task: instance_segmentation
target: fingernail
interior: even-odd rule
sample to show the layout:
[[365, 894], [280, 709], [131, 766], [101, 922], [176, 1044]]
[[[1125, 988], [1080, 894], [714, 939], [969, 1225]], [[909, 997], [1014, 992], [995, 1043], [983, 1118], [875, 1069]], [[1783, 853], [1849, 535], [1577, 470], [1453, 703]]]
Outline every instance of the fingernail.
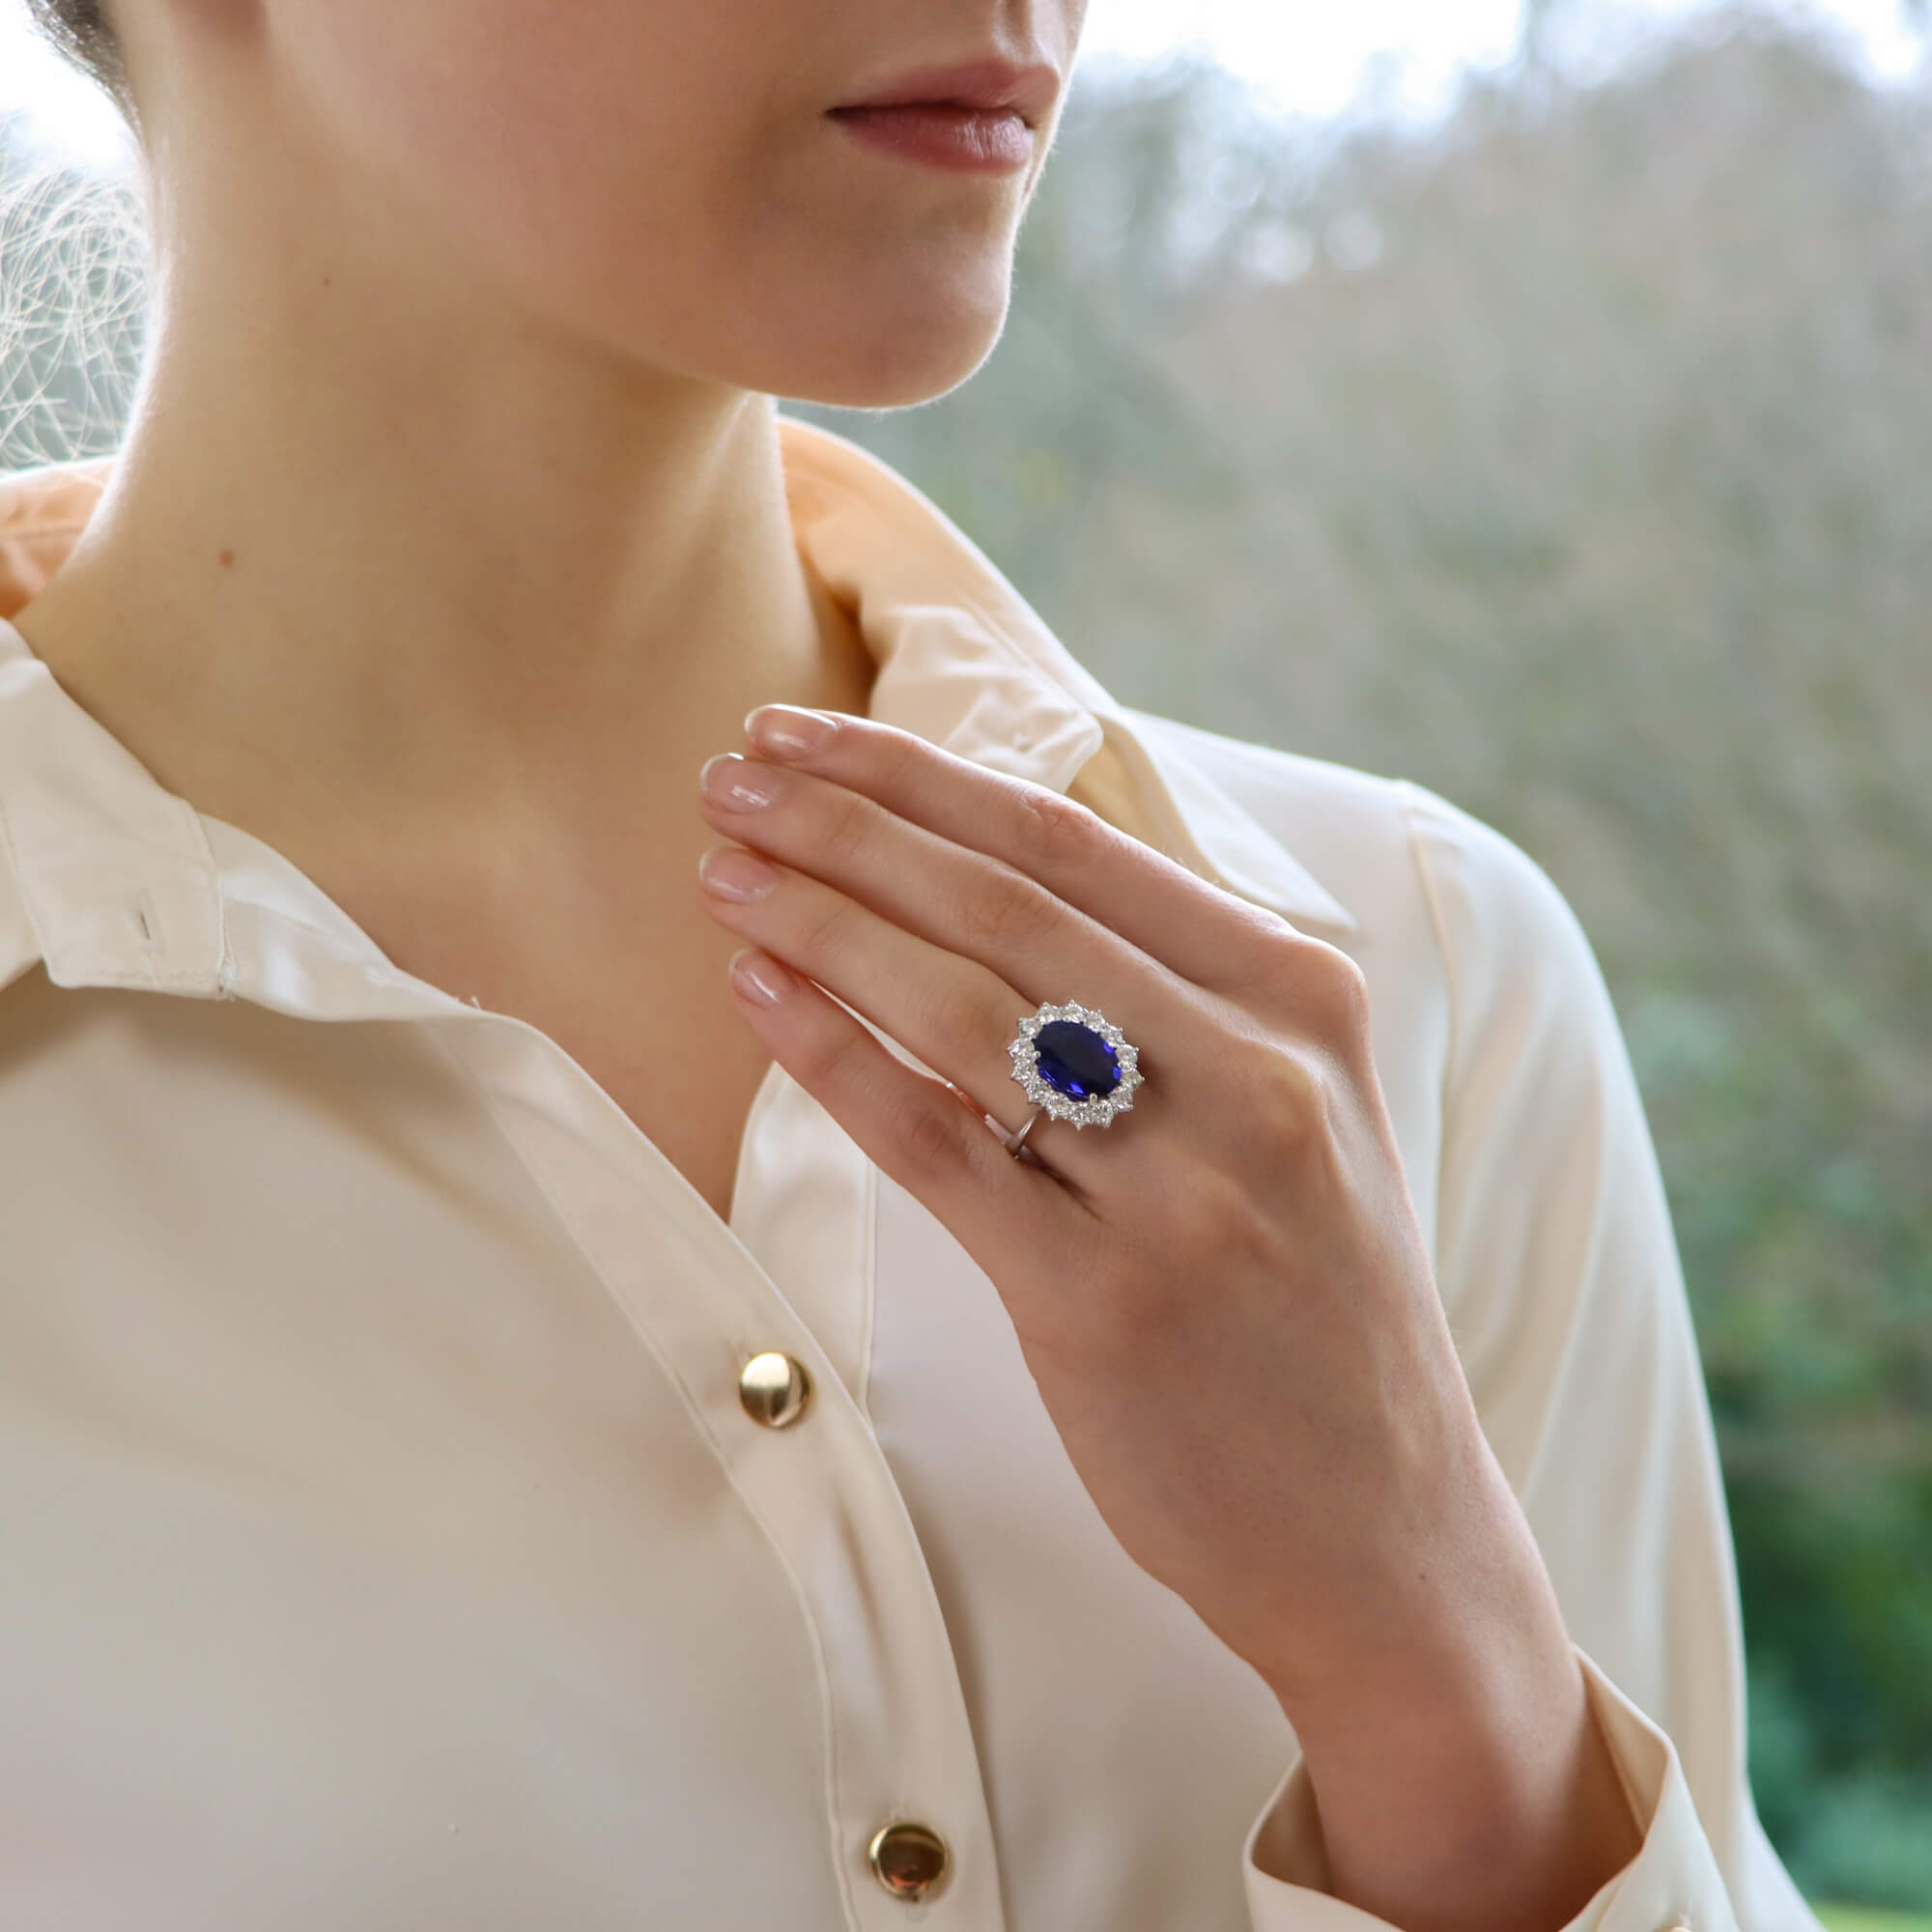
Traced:
[[760, 1005], [771, 1006], [781, 1000], [789, 989], [786, 970], [777, 961], [753, 949], [744, 949], [733, 955], [728, 963], [728, 970], [733, 980], [746, 997]]
[[758, 749], [781, 754], [804, 754], [818, 749], [829, 737], [838, 722], [834, 716], [818, 711], [780, 704], [755, 707], [746, 715], [745, 731]]
[[752, 853], [729, 847], [719, 847], [707, 852], [699, 861], [699, 878], [705, 890], [719, 897], [735, 902], [750, 902], [764, 896], [778, 881], [779, 875], [773, 867]]
[[707, 796], [719, 805], [738, 809], [750, 809], [766, 806], [776, 798], [784, 781], [781, 777], [735, 753], [721, 753], [706, 760], [700, 771], [700, 782]]

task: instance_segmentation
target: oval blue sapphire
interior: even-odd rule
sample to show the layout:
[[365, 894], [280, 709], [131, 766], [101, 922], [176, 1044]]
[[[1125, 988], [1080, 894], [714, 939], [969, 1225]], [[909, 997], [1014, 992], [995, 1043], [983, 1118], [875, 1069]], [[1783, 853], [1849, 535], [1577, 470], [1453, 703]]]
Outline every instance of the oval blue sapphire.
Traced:
[[1105, 1037], [1081, 1023], [1057, 1019], [1041, 1026], [1034, 1036], [1038, 1075], [1054, 1090], [1075, 1101], [1105, 1097], [1120, 1084], [1122, 1074], [1115, 1049]]

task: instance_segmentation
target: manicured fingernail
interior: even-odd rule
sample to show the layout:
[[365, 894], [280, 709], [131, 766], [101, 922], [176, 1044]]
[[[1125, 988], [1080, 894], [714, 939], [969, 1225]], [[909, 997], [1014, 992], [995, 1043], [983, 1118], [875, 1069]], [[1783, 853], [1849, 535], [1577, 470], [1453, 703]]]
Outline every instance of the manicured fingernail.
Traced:
[[778, 961], [754, 949], [745, 949], [731, 956], [728, 969], [734, 982], [746, 997], [760, 1005], [769, 1006], [779, 1003], [790, 989], [789, 975]]
[[804, 754], [819, 749], [837, 726], [837, 718], [823, 712], [780, 704], [755, 707], [745, 718], [745, 731], [758, 749], [778, 754]]
[[752, 853], [729, 847], [719, 847], [707, 852], [699, 861], [699, 877], [704, 889], [719, 897], [735, 902], [749, 902], [760, 898], [778, 883], [779, 875], [775, 868]]
[[781, 775], [734, 753], [721, 753], [708, 759], [700, 769], [700, 783], [707, 796], [715, 803], [732, 809], [753, 809], [769, 805], [779, 794], [785, 781]]

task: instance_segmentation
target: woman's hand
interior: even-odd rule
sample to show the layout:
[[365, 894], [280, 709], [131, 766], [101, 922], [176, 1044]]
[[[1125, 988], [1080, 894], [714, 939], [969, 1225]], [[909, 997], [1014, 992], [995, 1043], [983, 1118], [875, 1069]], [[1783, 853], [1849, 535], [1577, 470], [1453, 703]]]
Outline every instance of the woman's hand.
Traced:
[[[837, 724], [810, 752], [754, 731], [755, 759], [712, 759], [699, 793], [706, 821], [755, 851], [707, 854], [708, 910], [762, 951], [733, 963], [743, 1011], [771, 1052], [876, 1163], [948, 1228], [1002, 1293], [1041, 1397], [1091, 1496], [1122, 1544], [1290, 1701], [1343, 1662], [1407, 1650], [1459, 1584], [1467, 1486], [1481, 1463], [1480, 1428], [1455, 1353], [1374, 1066], [1364, 976], [1345, 952], [1210, 885], [1057, 792], [994, 773], [878, 722], [771, 706], [752, 715], [793, 731], [823, 715]], [[1037, 1166], [1008, 1155], [983, 1115], [1009, 1131], [1033, 1111], [1007, 1053], [1018, 1020], [1046, 1000], [1097, 1007], [1137, 1048], [1144, 1084], [1113, 1125], [1083, 1130], [1044, 1117], [1027, 1140]], [[951, 1083], [951, 1091], [895, 1059], [825, 992], [829, 990]], [[769, 887], [753, 900], [714, 896], [723, 882]]]
[[[1416, 1932], [1483, 1921], [1503, 1928], [1559, 1926], [1634, 1853], [1638, 1842], [1534, 1536], [1482, 1432], [1450, 1333], [1375, 1065], [1364, 975], [1344, 952], [1205, 881], [1055, 791], [997, 774], [870, 719], [767, 706], [747, 720], [758, 756], [710, 759], [699, 794], [706, 822], [756, 852], [718, 847], [702, 863], [713, 916], [755, 945], [732, 963], [743, 1014], [774, 1055], [876, 1163], [942, 1221], [996, 1286], [1068, 1457], [1121, 1545], [1264, 1678], [1294, 1726], [1318, 1791], [1332, 1890]], [[1085, 1129], [1043, 1117], [1016, 1160], [1000, 1140], [1033, 1111], [1007, 1052], [1020, 1019], [1047, 1001], [1097, 1008], [1136, 1049], [1143, 1083], [1111, 1124]], [[940, 1075], [932, 1080], [890, 1053], [841, 1001]]]

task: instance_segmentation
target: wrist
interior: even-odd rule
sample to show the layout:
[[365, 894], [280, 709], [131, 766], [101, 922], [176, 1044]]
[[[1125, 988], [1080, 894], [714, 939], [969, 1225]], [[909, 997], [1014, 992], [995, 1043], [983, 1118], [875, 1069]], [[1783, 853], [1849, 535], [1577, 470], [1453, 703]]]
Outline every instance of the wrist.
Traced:
[[1289, 1646], [1264, 1661], [1250, 1656], [1301, 1738], [1322, 1731], [1340, 1737], [1353, 1727], [1368, 1701], [1420, 1719], [1435, 1711], [1451, 1726], [1541, 1669], [1547, 1687], [1570, 1664], [1569, 1637], [1557, 1598], [1530, 1524], [1472, 1413], [1466, 1435], [1432, 1449], [1426, 1478], [1402, 1486], [1372, 1514], [1378, 1528], [1334, 1591], [1318, 1624], [1303, 1610]]
[[1443, 1486], [1384, 1587], [1359, 1594], [1349, 1629], [1301, 1658], [1294, 1671], [1264, 1672], [1301, 1744], [1318, 1806], [1332, 1895], [1412, 1932], [1461, 1932], [1472, 1922], [1531, 1932], [1565, 1923], [1641, 1849], [1640, 1833], [1546, 1566], [1517, 1499], [1485, 1444], [1472, 1468]]
[[1410, 1932], [1461, 1932], [1470, 1923], [1535, 1929], [1565, 1924], [1638, 1853], [1642, 1839], [1580, 1664], [1558, 1620], [1558, 1634], [1502, 1632], [1486, 1659], [1467, 1656], [1396, 1673], [1381, 1667], [1334, 1681], [1330, 1697], [1286, 1710], [1304, 1750], [1320, 1817], [1331, 1894]]

